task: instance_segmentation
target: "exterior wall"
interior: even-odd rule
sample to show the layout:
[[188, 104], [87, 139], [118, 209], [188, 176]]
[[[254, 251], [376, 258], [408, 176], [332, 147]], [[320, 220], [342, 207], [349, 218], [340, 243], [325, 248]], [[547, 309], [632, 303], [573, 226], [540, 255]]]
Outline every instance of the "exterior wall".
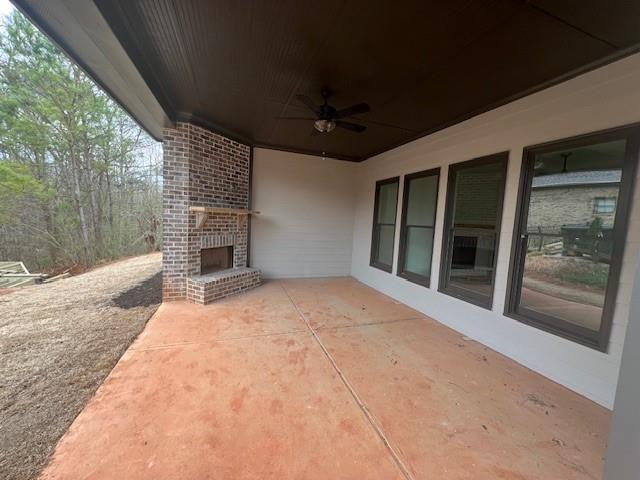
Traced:
[[[614, 214], [594, 214], [594, 201], [596, 197], [618, 198], [619, 186], [582, 186], [580, 187], [562, 187], [536, 188], [531, 191], [531, 206], [528, 221], [528, 228], [534, 229], [540, 226], [547, 227], [559, 227], [565, 225], [585, 224], [593, 221], [595, 217], [600, 217], [605, 225], [613, 225]], [[561, 204], [563, 209], [557, 209]]]
[[350, 274], [353, 225], [354, 187], [357, 164], [310, 156], [257, 148], [254, 152], [252, 190], [252, 208], [262, 213], [251, 218], [251, 265], [262, 270], [265, 277], [345, 276]]
[[605, 463], [604, 480], [637, 480], [640, 469], [640, 460], [637, 455], [640, 450], [640, 415], [638, 415], [638, 406], [640, 402], [640, 346], [640, 261], [636, 267], [635, 280], [632, 293], [630, 321], [626, 337], [614, 410], [611, 431], [608, 443], [608, 450]]
[[[630, 295], [634, 269], [640, 248], [640, 187], [635, 190], [622, 272], [608, 354], [597, 351], [520, 323], [503, 315], [519, 179], [523, 147], [640, 121], [640, 55], [634, 55], [491, 111], [474, 118], [372, 158], [358, 165], [358, 179], [353, 242], [352, 275], [367, 284], [419, 310], [445, 324], [609, 408], [613, 405], [624, 338], [629, 318]], [[489, 311], [437, 292], [448, 164], [506, 150], [510, 151], [503, 215], [499, 245], [493, 310]], [[376, 180], [442, 166], [435, 233], [431, 288], [425, 288], [369, 266], [369, 259], [375, 184]], [[397, 228], [394, 257], [394, 273], [397, 269], [399, 233]], [[398, 203], [398, 220], [402, 210]]]
[[210, 215], [203, 229], [195, 229], [195, 214], [189, 212], [189, 206], [225, 207], [230, 208], [248, 208], [249, 190], [250, 147], [239, 143], [189, 123], [177, 123], [175, 128], [165, 129], [164, 142], [163, 239], [163, 297], [165, 301], [187, 298], [186, 281], [188, 277], [200, 274], [200, 249], [212, 245], [228, 244], [220, 241], [231, 238], [234, 249], [234, 268], [245, 267], [247, 262], [247, 222], [237, 222], [237, 215], [225, 214]]

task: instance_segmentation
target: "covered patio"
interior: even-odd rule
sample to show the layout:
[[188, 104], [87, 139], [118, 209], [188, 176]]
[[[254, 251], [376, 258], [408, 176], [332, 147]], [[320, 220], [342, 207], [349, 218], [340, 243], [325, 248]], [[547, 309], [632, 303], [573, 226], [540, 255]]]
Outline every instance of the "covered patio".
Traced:
[[205, 306], [180, 302], [164, 304], [124, 356], [61, 441], [42, 479], [168, 478], [267, 479], [299, 478], [310, 479], [345, 478], [389, 479], [428, 478], [539, 480], [597, 478], [601, 470], [611, 414], [604, 408], [560, 386], [394, 300], [350, 278], [269, 281], [257, 289]]
[[603, 478], [607, 480], [637, 480], [640, 421], [640, 168], [640, 6], [638, 2], [479, 0], [424, 1], [174, 0], [14, 0], [18, 7], [163, 144], [163, 305], [59, 445], [44, 478], [251, 478], [560, 479]]

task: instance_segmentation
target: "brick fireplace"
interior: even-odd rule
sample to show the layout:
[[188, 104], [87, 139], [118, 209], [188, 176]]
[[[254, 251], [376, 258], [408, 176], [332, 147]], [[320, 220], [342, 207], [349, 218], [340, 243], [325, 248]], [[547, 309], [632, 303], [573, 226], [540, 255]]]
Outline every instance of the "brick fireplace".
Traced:
[[[250, 147], [229, 139], [193, 124], [178, 122], [175, 127], [164, 129], [163, 243], [163, 301], [187, 299], [197, 303], [208, 303], [217, 299], [252, 288], [260, 284], [260, 271], [247, 266], [248, 224], [248, 215], [237, 213], [249, 210], [250, 162]], [[214, 265], [208, 265], [210, 259]]]

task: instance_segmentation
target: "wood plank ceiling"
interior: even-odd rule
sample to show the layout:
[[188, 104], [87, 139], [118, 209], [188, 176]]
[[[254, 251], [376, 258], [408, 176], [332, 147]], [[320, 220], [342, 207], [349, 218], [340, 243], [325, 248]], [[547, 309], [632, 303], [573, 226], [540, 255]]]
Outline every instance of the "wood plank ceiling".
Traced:
[[[245, 0], [95, 0], [96, 4], [171, 120], [190, 119], [247, 143], [359, 161], [563, 79], [634, 51], [640, 40], [640, 2], [616, 0], [530, 0], [409, 0], [392, 2], [387, 0]], [[327, 134], [312, 136], [312, 121], [278, 120], [280, 116], [311, 117], [294, 95], [307, 94], [320, 103], [320, 88], [330, 87], [336, 93], [330, 102], [339, 109], [361, 101], [371, 104], [371, 111], [356, 118], [369, 128], [362, 134], [337, 129]]]

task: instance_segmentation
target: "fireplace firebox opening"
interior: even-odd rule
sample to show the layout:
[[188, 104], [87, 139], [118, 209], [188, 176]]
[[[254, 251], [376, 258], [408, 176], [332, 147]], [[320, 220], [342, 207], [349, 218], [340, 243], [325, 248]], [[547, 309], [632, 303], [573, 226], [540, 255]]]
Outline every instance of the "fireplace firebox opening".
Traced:
[[201, 275], [212, 273], [221, 270], [229, 269], [233, 267], [233, 246], [222, 246], [224, 247], [206, 248], [201, 249]]

